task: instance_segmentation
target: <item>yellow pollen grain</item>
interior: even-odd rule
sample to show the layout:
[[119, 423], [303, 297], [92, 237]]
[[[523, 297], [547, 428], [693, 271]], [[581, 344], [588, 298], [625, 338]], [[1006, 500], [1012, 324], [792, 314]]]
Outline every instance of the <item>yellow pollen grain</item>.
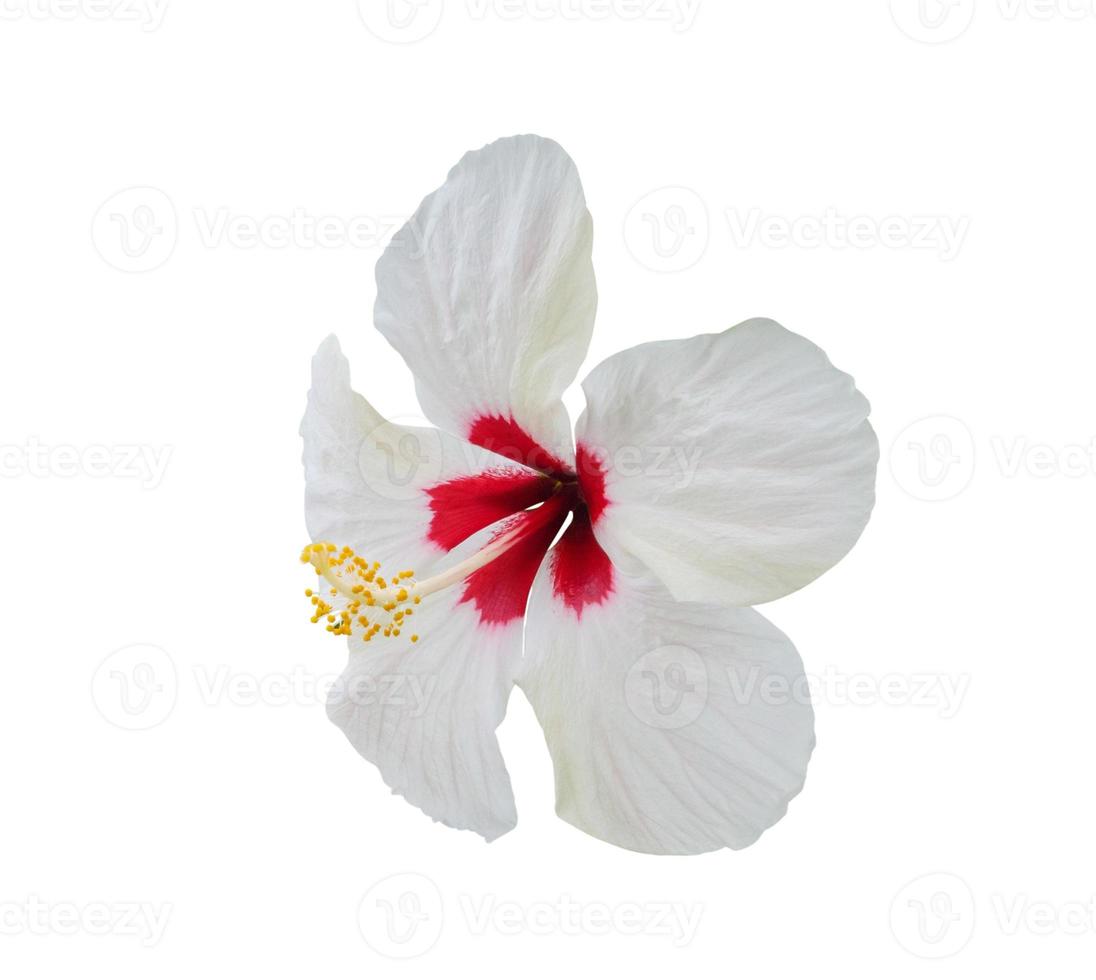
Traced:
[[[366, 643], [380, 633], [386, 637], [399, 636], [404, 619], [412, 614], [412, 609], [403, 607], [421, 603], [421, 596], [412, 594], [414, 571], [410, 569], [399, 571], [386, 580], [380, 573], [380, 562], [371, 562], [356, 554], [350, 546], [338, 546], [329, 542], [314, 542], [301, 549], [300, 561], [310, 564], [321, 579], [325, 581], [331, 602], [325, 601], [314, 589], [306, 589], [305, 594], [311, 605], [310, 622], [323, 622], [327, 632], [341, 636], [358, 635]], [[379, 621], [373, 621], [361, 614], [362, 606], [391, 615], [377, 617]], [[418, 642], [417, 633], [411, 642]], [[375, 595], [370, 587], [379, 591]]]

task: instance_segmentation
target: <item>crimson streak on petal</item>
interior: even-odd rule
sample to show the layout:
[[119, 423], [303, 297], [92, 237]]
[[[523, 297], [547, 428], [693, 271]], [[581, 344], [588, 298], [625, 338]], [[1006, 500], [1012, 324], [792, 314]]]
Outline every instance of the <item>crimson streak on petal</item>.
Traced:
[[581, 505], [575, 511], [573, 521], [553, 550], [550, 568], [554, 595], [580, 618], [586, 606], [603, 604], [614, 592], [614, 568], [609, 558], [599, 545], [593, 533], [591, 519], [586, 507]]
[[540, 445], [512, 418], [494, 415], [478, 417], [471, 425], [468, 434], [468, 440], [478, 446], [558, 478], [573, 478], [574, 474], [570, 466]]
[[517, 528], [522, 528], [522, 538], [494, 560], [471, 574], [466, 580], [461, 602], [474, 602], [482, 623], [493, 625], [504, 625], [523, 616], [534, 579], [551, 544], [563, 523], [571, 504], [571, 494], [559, 493], [534, 510], [517, 515], [501, 527], [492, 540]]
[[610, 503], [606, 491], [605, 465], [600, 455], [589, 447], [581, 443], [576, 447], [576, 466], [583, 498], [589, 510], [589, 520], [591, 524], [596, 524], [604, 510]]
[[499, 469], [453, 479], [427, 489], [432, 515], [428, 533], [428, 539], [444, 551], [450, 551], [476, 532], [548, 498], [554, 489], [552, 480], [539, 474], [515, 470]]

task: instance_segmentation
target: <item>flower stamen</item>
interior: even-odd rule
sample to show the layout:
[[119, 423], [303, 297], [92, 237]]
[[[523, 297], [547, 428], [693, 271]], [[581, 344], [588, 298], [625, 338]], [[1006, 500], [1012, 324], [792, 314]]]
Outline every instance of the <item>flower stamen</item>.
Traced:
[[[370, 642], [375, 636], [398, 637], [407, 620], [425, 597], [448, 588], [464, 580], [506, 552], [560, 510], [565, 503], [561, 496], [553, 506], [544, 505], [521, 513], [530, 520], [515, 522], [495, 536], [485, 547], [442, 572], [421, 581], [415, 581], [413, 569], [398, 571], [390, 580], [380, 575], [380, 563], [367, 561], [348, 546], [341, 547], [329, 542], [310, 543], [301, 551], [300, 562], [311, 565], [327, 586], [327, 599], [311, 588], [304, 590], [313, 607], [312, 623], [323, 622], [328, 632], [342, 636], [360, 635], [365, 642]], [[412, 644], [419, 641], [417, 632], [410, 637]]]
[[311, 565], [326, 584], [330, 602], [312, 589], [305, 589], [306, 597], [310, 598], [313, 608], [312, 622], [325, 622], [327, 631], [335, 635], [351, 636], [357, 632], [366, 643], [379, 633], [387, 636], [398, 635], [399, 624], [412, 611], [400, 608], [412, 598], [407, 586], [412, 585], [413, 569], [397, 573], [391, 584], [379, 575], [380, 563], [369, 563], [348, 546], [339, 547], [329, 541], [308, 544], [301, 552], [300, 561]]

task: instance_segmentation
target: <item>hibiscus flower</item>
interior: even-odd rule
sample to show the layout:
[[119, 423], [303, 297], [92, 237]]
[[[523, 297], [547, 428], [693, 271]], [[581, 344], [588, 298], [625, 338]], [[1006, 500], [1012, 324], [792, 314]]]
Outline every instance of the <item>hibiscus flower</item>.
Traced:
[[501, 140], [465, 156], [392, 241], [377, 265], [376, 326], [412, 369], [423, 413], [437, 429], [388, 423], [351, 387], [348, 366], [334, 337], [324, 341], [314, 359], [303, 436], [309, 545], [301, 556], [321, 577], [312, 597], [313, 619], [350, 641], [349, 665], [328, 699], [328, 714], [392, 789], [439, 822], [495, 839], [517, 824], [511, 785], [495, 735], [515, 683], [525, 692], [542, 726], [554, 765], [558, 815], [594, 837], [641, 852], [681, 854], [747, 846], [778, 819], [801, 788], [814, 743], [812, 707], [800, 696], [804, 668], [790, 640], [749, 606], [778, 598], [809, 583], [839, 560], [857, 540], [872, 511], [878, 448], [865, 399], [817, 346], [770, 320], [753, 319], [720, 333], [640, 345], [607, 358], [583, 382], [587, 405], [573, 432], [561, 399], [586, 355], [596, 308], [591, 222], [575, 165], [556, 143], [533, 135]]

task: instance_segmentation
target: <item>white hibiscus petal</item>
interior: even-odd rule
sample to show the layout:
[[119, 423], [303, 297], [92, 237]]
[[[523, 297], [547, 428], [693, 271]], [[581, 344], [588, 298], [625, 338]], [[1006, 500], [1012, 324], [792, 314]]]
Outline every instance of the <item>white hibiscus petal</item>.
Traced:
[[721, 334], [641, 345], [613, 356], [594, 369], [584, 383], [588, 406], [577, 426], [580, 474], [590, 500], [597, 500], [595, 533], [613, 561], [630, 571], [652, 570], [677, 598], [746, 606], [775, 599], [807, 584], [842, 558], [861, 534], [873, 506], [878, 443], [867, 418], [870, 407], [849, 376], [835, 369], [820, 348], [770, 320], [752, 319]]
[[351, 386], [348, 364], [333, 336], [323, 342], [312, 362], [312, 386], [301, 427], [306, 483], [306, 523], [312, 540], [348, 545], [368, 560], [414, 568], [421, 576], [465, 536], [541, 498], [539, 474], [433, 428], [402, 426], [387, 422]]
[[[494, 731], [503, 718], [521, 652], [521, 622], [485, 628], [474, 605], [460, 600], [460, 592], [453, 590], [425, 600], [404, 625], [399, 638], [376, 637], [367, 644], [356, 637], [350, 641], [350, 663], [328, 698], [328, 715], [363, 757], [377, 766], [387, 786], [436, 820], [456, 829], [471, 829], [490, 841], [513, 828], [517, 819], [510, 783]], [[421, 635], [417, 643], [409, 641], [412, 634]]]
[[423, 411], [436, 425], [510, 457], [547, 469], [571, 463], [571, 427], [559, 397], [573, 380], [587, 350], [596, 306], [596, 290], [591, 259], [592, 225], [575, 165], [556, 143], [533, 135], [502, 139], [464, 157], [441, 188], [426, 198], [408, 224], [396, 235], [377, 265], [376, 325], [411, 367]]
[[526, 655], [519, 681], [541, 721], [554, 765], [558, 815], [590, 835], [625, 848], [648, 853], [687, 854], [747, 846], [784, 815], [788, 803], [801, 789], [814, 743], [813, 717], [798, 655], [786, 637], [753, 609], [675, 602], [657, 582], [616, 576], [610, 598], [575, 611], [546, 565], [531, 594], [526, 635]]
[[[363, 756], [376, 764], [388, 785], [434, 818], [454, 827], [473, 829], [490, 840], [514, 826], [515, 816], [509, 781], [493, 732], [503, 717], [521, 649], [522, 575], [527, 589], [538, 563], [525, 553], [530, 547], [516, 546], [491, 566], [507, 569], [500, 585], [483, 569], [464, 586], [427, 597], [402, 625], [400, 637], [351, 638], [349, 666], [329, 698], [329, 714]], [[448, 568], [488, 542], [499, 519], [544, 498], [554, 484], [547, 477], [434, 429], [395, 426], [384, 421], [350, 385], [349, 368], [333, 336], [322, 344], [313, 361], [313, 380], [303, 424], [307, 525], [313, 540], [348, 545], [366, 560], [382, 562], [387, 573], [414, 567], [420, 579], [440, 563]]]

